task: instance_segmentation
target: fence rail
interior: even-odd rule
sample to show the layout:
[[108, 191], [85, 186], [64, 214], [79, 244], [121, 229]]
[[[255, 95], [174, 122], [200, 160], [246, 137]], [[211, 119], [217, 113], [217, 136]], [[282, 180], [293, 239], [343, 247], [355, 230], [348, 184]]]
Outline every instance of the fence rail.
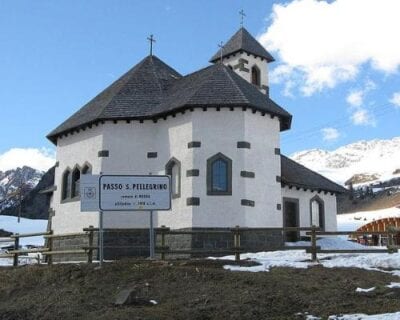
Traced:
[[[8, 252], [4, 254], [0, 254], [0, 258], [13, 258], [13, 266], [18, 266], [19, 262], [19, 257], [31, 253], [41, 253], [42, 255], [47, 257], [47, 262], [50, 266], [53, 262], [53, 255], [78, 254], [87, 254], [87, 262], [92, 263], [93, 250], [97, 250], [97, 246], [93, 246], [94, 232], [99, 230], [96, 228], [90, 227], [83, 229], [83, 232], [75, 233], [54, 234], [53, 231], [21, 234], [17, 233], [10, 236], [9, 239], [2, 238], [0, 242], [13, 242], [13, 249], [8, 250]], [[89, 245], [80, 249], [72, 250], [53, 250], [53, 243], [54, 239], [58, 239], [72, 236], [87, 236]], [[20, 249], [20, 238], [35, 237], [37, 236], [43, 236], [47, 241], [47, 247], [43, 247], [26, 249]]]
[[[161, 245], [156, 247], [156, 253], [160, 254], [162, 260], [166, 260], [166, 255], [173, 254], [195, 255], [232, 254], [235, 256], [235, 261], [240, 261], [240, 254], [244, 252], [244, 248], [241, 244], [241, 239], [244, 234], [249, 231], [256, 231], [263, 232], [278, 231], [282, 233], [282, 236], [289, 232], [303, 232], [310, 237], [310, 246], [294, 246], [279, 248], [283, 250], [306, 250], [306, 252], [311, 254], [311, 261], [317, 261], [317, 254], [336, 253], [368, 253], [397, 252], [400, 247], [393, 244], [393, 238], [395, 234], [399, 234], [399, 230], [395, 229], [388, 229], [385, 231], [338, 231], [334, 232], [330, 231], [324, 231], [315, 226], [309, 227], [262, 228], [250, 228], [238, 226], [224, 230], [172, 230], [167, 227], [163, 226], [159, 228], [155, 228], [155, 233], [161, 236]], [[51, 231], [21, 234], [16, 233], [7, 238], [0, 238], [0, 242], [13, 242], [13, 248], [4, 254], [0, 254], [0, 258], [13, 258], [13, 265], [18, 267], [19, 257], [31, 253], [40, 253], [45, 256], [49, 265], [53, 264], [53, 256], [59, 255], [82, 254], [87, 254], [87, 263], [93, 263], [93, 250], [99, 250], [98, 246], [94, 244], [94, 234], [100, 230], [91, 226], [88, 228], [83, 228], [83, 232], [71, 233], [55, 234]], [[335, 235], [361, 236], [370, 235], [382, 235], [387, 236], [387, 249], [330, 250], [322, 249], [317, 244], [317, 238], [323, 236], [332, 236]], [[166, 239], [167, 235], [197, 235], [195, 234], [203, 235], [207, 234], [214, 235], [224, 234], [225, 235], [232, 235], [231, 242], [233, 245], [227, 248], [185, 249], [173, 249], [166, 245]], [[87, 237], [87, 244], [78, 249], [58, 250], [54, 249], [54, 240], [73, 236], [82, 236]], [[40, 248], [20, 249], [20, 238], [35, 237], [37, 236], [43, 236], [46, 240], [48, 246]], [[139, 248], [139, 246], [107, 246], [104, 248]], [[149, 247], [140, 246], [141, 249]]]
[[[383, 231], [334, 231], [336, 232], [328, 231], [322, 231], [313, 226], [311, 231], [305, 234], [311, 236], [311, 247], [306, 251], [312, 254], [312, 261], [317, 261], [317, 253], [394, 253], [399, 251], [393, 244], [393, 236], [399, 232], [398, 230], [394, 229]], [[344, 250], [330, 250], [318, 249], [316, 243], [317, 236], [328, 236], [339, 235], [358, 236], [375, 235], [383, 235], [388, 236], [387, 249], [366, 249]]]
[[[162, 226], [161, 228], [157, 228], [157, 232], [161, 233], [161, 246], [156, 248], [156, 253], [160, 254], [162, 260], [165, 260], [165, 254], [191, 254], [196, 255], [207, 254], [233, 254], [235, 257], [235, 261], [240, 261], [240, 254], [245, 251], [241, 245], [241, 238], [244, 233], [250, 231], [262, 231], [266, 232], [275, 231], [282, 232], [282, 234], [289, 232], [295, 232], [315, 230], [321, 230], [316, 227], [296, 227], [274, 228], [253, 228], [236, 226], [227, 230], [172, 230], [168, 227]], [[232, 234], [233, 246], [221, 249], [189, 249], [173, 250], [166, 246], [166, 235], [185, 235], [188, 234], [190, 235], [195, 234]], [[294, 246], [293, 249], [297, 249]]]

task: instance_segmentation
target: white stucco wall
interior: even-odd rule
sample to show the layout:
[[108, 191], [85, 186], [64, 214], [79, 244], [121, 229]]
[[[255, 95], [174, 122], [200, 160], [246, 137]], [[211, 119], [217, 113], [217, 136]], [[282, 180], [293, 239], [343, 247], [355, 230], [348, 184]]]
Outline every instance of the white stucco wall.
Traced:
[[[213, 227], [224, 226], [228, 227], [237, 225], [250, 227], [280, 225], [280, 219], [277, 219], [276, 204], [281, 202], [280, 184], [276, 183], [276, 175], [280, 175], [280, 160], [274, 153], [274, 148], [279, 147], [279, 122], [277, 118], [271, 119], [270, 115], [262, 116], [258, 113], [254, 114], [249, 110], [245, 111], [221, 109], [221, 111], [195, 111], [196, 116], [193, 120], [193, 140], [201, 141], [202, 147], [195, 151], [193, 167], [200, 170], [200, 177], [193, 177], [193, 196], [200, 197], [200, 207], [193, 207], [193, 227]], [[212, 195], [207, 195], [206, 178], [206, 169], [207, 159], [220, 152], [232, 160], [232, 196]], [[251, 143], [251, 149], [237, 148], [237, 141], [245, 141]], [[255, 172], [255, 178], [246, 178], [239, 176], [242, 170]], [[241, 199], [245, 199], [255, 201], [255, 207], [241, 206]]]
[[[265, 226], [272, 227], [282, 227], [281, 212], [277, 210], [277, 204], [281, 203], [281, 184], [277, 180], [277, 176], [281, 177], [280, 155], [275, 154], [275, 149], [280, 147], [280, 124], [278, 118], [271, 118], [268, 114], [263, 117], [258, 114], [253, 114], [250, 110], [245, 113], [245, 133], [246, 141], [251, 142], [251, 147], [245, 159], [245, 171], [255, 171], [255, 179], [245, 178], [246, 184], [246, 198], [255, 200], [256, 204], [255, 208], [248, 208], [246, 212], [246, 226], [261, 227]], [[254, 209], [257, 209], [257, 220], [254, 219]]]
[[80, 213], [80, 201], [61, 202], [62, 182], [62, 176], [67, 168], [72, 170], [76, 165], [83, 166], [86, 162], [92, 165], [92, 174], [99, 174], [101, 170], [101, 159], [97, 155], [98, 151], [103, 149], [102, 147], [103, 143], [102, 126], [99, 125], [78, 133], [71, 134], [58, 139], [57, 146], [56, 160], [58, 164], [55, 171], [55, 184], [57, 188], [51, 200], [50, 206], [55, 210], [55, 215], [52, 219], [52, 227], [55, 233], [81, 232], [83, 227], [91, 225], [98, 226], [98, 214], [94, 212], [90, 212]]
[[[250, 71], [241, 70], [238, 68], [233, 70], [243, 78], [247, 81], [251, 83], [251, 69], [255, 64], [259, 68], [260, 72], [260, 82], [261, 86], [269, 86], [268, 64], [266, 60], [261, 60], [261, 58], [250, 54], [250, 55], [244, 52], [243, 54], [237, 53], [233, 56], [229, 56], [223, 59], [223, 63], [226, 65], [230, 65], [233, 69], [235, 65], [239, 64], [239, 59], [244, 59], [249, 62], [244, 64], [244, 67]], [[260, 90], [264, 93], [265, 93], [265, 90]]]
[[[299, 217], [300, 227], [311, 227], [311, 222], [310, 201], [314, 196], [318, 195], [322, 199], [324, 203], [325, 221], [325, 231], [336, 231], [337, 227], [337, 222], [336, 218], [337, 214], [336, 195], [332, 195], [329, 193], [325, 193], [323, 192], [319, 193], [316, 191], [311, 192], [310, 190], [304, 191], [303, 189], [297, 190], [294, 188], [290, 189], [289, 187], [285, 186], [282, 190], [282, 197], [293, 198], [299, 200]], [[283, 211], [283, 204], [282, 209]]]
[[[191, 196], [191, 182], [185, 177], [186, 170], [192, 168], [192, 152], [187, 147], [188, 142], [192, 141], [192, 113], [188, 112], [174, 117], [169, 117], [165, 120], [161, 120], [156, 123], [152, 121], [145, 121], [141, 124], [137, 121], [128, 123], [121, 121], [116, 124], [108, 121], [103, 127], [104, 141], [103, 148], [109, 151], [109, 158], [103, 158], [102, 169], [103, 174], [150, 174], [165, 174], [165, 164], [173, 157], [181, 162], [181, 197], [172, 200], [172, 210], [159, 212], [154, 214], [154, 222], [156, 226], [166, 225], [178, 228], [190, 226], [192, 222], [191, 207], [186, 206], [186, 198]], [[109, 212], [104, 216], [104, 226], [110, 228], [138, 228], [149, 227], [149, 212], [134, 211], [129, 213]], [[147, 152], [157, 152], [157, 158], [147, 158]]]
[[[116, 124], [109, 120], [102, 125], [59, 139], [57, 149], [57, 158], [59, 165], [56, 170], [56, 182], [57, 188], [52, 205], [56, 213], [53, 219], [53, 229], [57, 232], [76, 232], [89, 225], [98, 226], [98, 213], [80, 213], [80, 201], [61, 203], [61, 177], [67, 167], [73, 168], [76, 164], [82, 165], [87, 161], [93, 166], [92, 174], [165, 174], [165, 165], [173, 157], [181, 162], [181, 197], [172, 200], [172, 210], [155, 213], [155, 226], [166, 225], [173, 228], [198, 227], [229, 227], [237, 225], [251, 227], [282, 226], [281, 214], [276, 207], [281, 201], [280, 184], [276, 182], [276, 176], [280, 176], [280, 158], [274, 153], [275, 148], [279, 148], [279, 120], [268, 115], [263, 116], [258, 112], [254, 114], [251, 110], [245, 111], [238, 109], [232, 111], [223, 108], [220, 112], [214, 109], [189, 111], [157, 122], [120, 121]], [[207, 159], [220, 152], [232, 160], [232, 196], [207, 196], [206, 174]], [[104, 216], [104, 227], [109, 228], [148, 228], [149, 220], [148, 212], [107, 212]], [[187, 206], [186, 201], [190, 197], [200, 197], [200, 206]], [[251, 149], [237, 148], [237, 141], [245, 141], [251, 143]], [[242, 170], [255, 172], [255, 178], [246, 178], [239, 176]], [[199, 169], [200, 175], [196, 177], [186, 177], [186, 170]], [[255, 207], [241, 206], [241, 199], [255, 200]], [[187, 148], [190, 141], [201, 141], [201, 148]], [[97, 153], [101, 150], [109, 150], [109, 157], [99, 158]], [[157, 152], [157, 158], [147, 158], [147, 152]]]

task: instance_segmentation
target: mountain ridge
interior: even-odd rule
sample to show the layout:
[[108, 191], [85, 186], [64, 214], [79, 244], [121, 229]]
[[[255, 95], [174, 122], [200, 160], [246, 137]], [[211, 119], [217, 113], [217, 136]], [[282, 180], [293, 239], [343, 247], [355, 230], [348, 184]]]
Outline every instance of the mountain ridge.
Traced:
[[7, 208], [15, 206], [19, 203], [20, 189], [22, 198], [26, 196], [30, 191], [34, 189], [41, 179], [44, 173], [44, 172], [38, 170], [25, 165], [26, 166], [20, 167], [4, 171], [0, 171], [0, 212]]
[[[359, 181], [362, 182], [385, 181], [396, 177], [400, 177], [400, 137], [395, 137], [391, 139], [384, 139], [362, 140], [343, 146], [331, 151], [320, 149], [313, 149], [300, 151], [292, 154], [290, 158], [299, 163], [321, 174], [338, 183], [343, 185], [355, 175], [363, 175], [368, 176], [368, 181]], [[377, 179], [370, 179], [374, 177]]]

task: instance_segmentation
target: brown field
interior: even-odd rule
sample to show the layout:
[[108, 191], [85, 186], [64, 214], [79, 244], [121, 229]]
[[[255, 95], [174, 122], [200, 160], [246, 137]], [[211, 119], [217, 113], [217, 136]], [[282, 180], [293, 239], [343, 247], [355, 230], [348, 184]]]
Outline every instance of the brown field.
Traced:
[[[79, 264], [62, 264], [51, 266], [24, 266], [16, 268], [6, 267], [0, 269], [0, 320], [35, 319], [197, 319], [304, 319], [295, 314], [301, 312], [321, 316], [344, 313], [364, 313], [371, 314], [400, 311], [400, 289], [390, 289], [384, 286], [392, 282], [400, 282], [398, 278], [386, 273], [354, 269], [328, 269], [317, 266], [307, 269], [276, 268], [268, 272], [251, 273], [226, 271], [221, 266], [227, 262], [203, 260], [158, 262], [131, 260], [125, 260], [113, 263], [107, 263], [101, 270], [95, 265]], [[131, 287], [135, 290], [138, 300], [129, 305], [115, 306], [114, 302], [117, 294], [123, 289]], [[365, 294], [355, 293], [357, 287], [367, 288], [377, 286], [375, 291]], [[157, 305], [145, 305], [141, 302], [151, 300], [157, 301]]]

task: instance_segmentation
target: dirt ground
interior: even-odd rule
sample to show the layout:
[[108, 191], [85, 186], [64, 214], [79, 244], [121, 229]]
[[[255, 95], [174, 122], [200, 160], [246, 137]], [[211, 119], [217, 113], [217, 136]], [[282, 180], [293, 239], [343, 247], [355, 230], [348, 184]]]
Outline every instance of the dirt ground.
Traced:
[[[95, 265], [79, 264], [62, 264], [51, 266], [28, 266], [0, 268], [0, 320], [35, 319], [195, 319], [304, 319], [304, 316], [295, 316], [300, 312], [326, 317], [333, 314], [348, 313], [364, 313], [371, 314], [400, 311], [400, 289], [390, 289], [384, 286], [392, 282], [400, 282], [399, 278], [386, 273], [344, 268], [329, 269], [318, 266], [307, 269], [275, 268], [268, 272], [251, 273], [247, 272], [231, 272], [221, 268], [226, 262], [205, 260], [160, 262], [154, 261], [123, 260], [113, 263], [107, 263], [101, 270]], [[134, 288], [135, 296], [141, 298], [128, 305], [118, 306], [114, 304], [117, 294], [126, 288]], [[354, 292], [357, 287], [367, 288], [377, 286], [375, 291], [363, 294]], [[155, 300], [158, 305], [143, 305], [150, 300]]]

